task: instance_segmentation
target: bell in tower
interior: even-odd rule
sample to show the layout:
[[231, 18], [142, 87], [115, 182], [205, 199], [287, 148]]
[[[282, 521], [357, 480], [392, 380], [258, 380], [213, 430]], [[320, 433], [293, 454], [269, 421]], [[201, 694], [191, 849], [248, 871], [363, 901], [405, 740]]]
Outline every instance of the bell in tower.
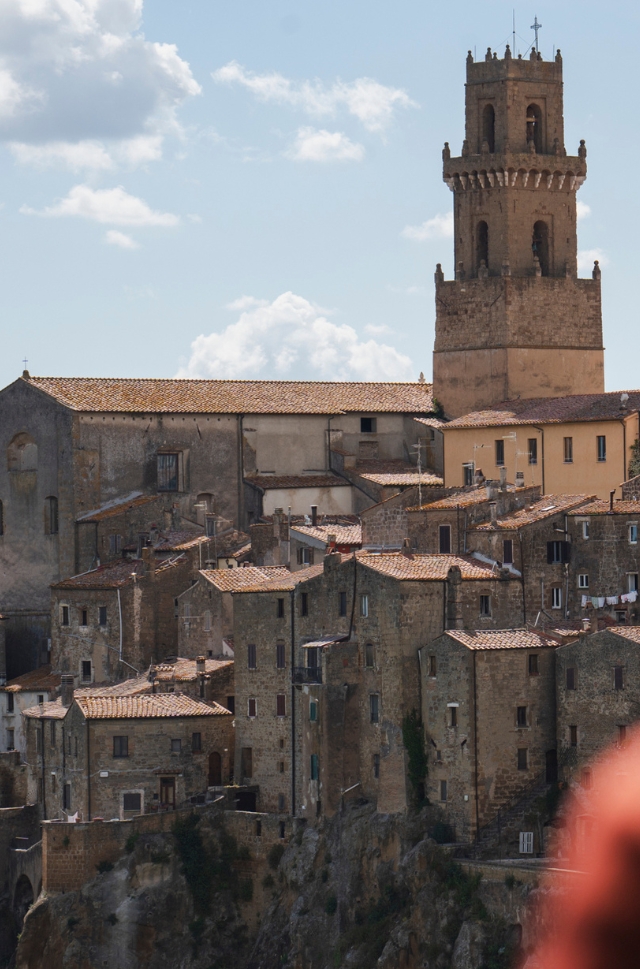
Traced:
[[488, 50], [484, 60], [476, 63], [470, 52], [467, 59], [465, 139], [460, 157], [452, 157], [447, 143], [443, 152], [443, 176], [454, 197], [455, 281], [445, 281], [439, 267], [436, 273], [436, 336], [434, 352], [434, 393], [448, 416], [455, 417], [508, 399], [545, 397], [604, 391], [600, 280], [597, 265], [590, 280], [577, 278], [576, 193], [586, 177], [586, 150], [583, 141], [575, 157], [566, 154], [564, 141], [562, 62], [559, 50], [553, 62], [545, 62], [535, 48], [527, 59], [513, 58], [508, 46], [503, 60]]

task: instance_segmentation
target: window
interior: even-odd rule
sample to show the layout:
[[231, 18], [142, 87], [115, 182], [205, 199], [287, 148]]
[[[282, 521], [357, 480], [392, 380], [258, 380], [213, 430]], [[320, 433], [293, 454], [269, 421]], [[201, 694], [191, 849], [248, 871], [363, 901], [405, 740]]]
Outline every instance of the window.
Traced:
[[161, 453], [157, 455], [157, 486], [159, 491], [179, 491], [179, 457], [178, 453]]
[[171, 740], [171, 753], [181, 753], [181, 739], [177, 738]]
[[92, 679], [92, 666], [91, 661], [81, 661], [81, 677], [83, 682], [90, 682]]
[[574, 667], [566, 667], [566, 690], [576, 690], [576, 671]]
[[370, 694], [370, 723], [379, 723], [379, 694]]
[[279, 669], [285, 669], [285, 644], [283, 640], [278, 640], [276, 644], [276, 667]]
[[114, 758], [128, 757], [128, 736], [113, 736], [113, 754]]
[[14, 699], [14, 693], [6, 693], [7, 705], [7, 713], [13, 713], [15, 704]]
[[440, 800], [446, 803], [447, 799], [447, 780], [440, 780]]
[[347, 593], [343, 591], [339, 593], [339, 616], [346, 617], [347, 613]]
[[70, 811], [71, 807], [71, 784], [66, 782], [63, 786], [63, 795], [62, 804], [63, 810]]
[[85, 608], [80, 611], [80, 626], [84, 627], [88, 626], [88, 612]]
[[314, 564], [314, 549], [310, 547], [305, 546], [298, 549], [297, 556], [298, 564], [309, 566]]
[[628, 525], [628, 540], [630, 544], [637, 544], [638, 540], [638, 527], [637, 523], [633, 523]]
[[480, 616], [489, 617], [491, 616], [491, 597], [488, 595], [480, 595]]
[[7, 750], [9, 751], [14, 750], [14, 746], [15, 730], [14, 728], [8, 728], [6, 732], [7, 741]]
[[374, 754], [372, 758], [373, 774], [374, 779], [379, 779], [380, 775], [380, 754]]
[[99, 606], [99, 625], [103, 627], [107, 625], [107, 606]]
[[563, 442], [563, 454], [565, 463], [573, 463], [573, 437], [564, 437]]
[[503, 564], [508, 565], [513, 564], [513, 539], [507, 539], [503, 541]]
[[505, 462], [504, 441], [503, 439], [495, 440], [495, 462], [496, 466], [500, 467], [504, 466]]
[[369, 596], [365, 594], [361, 596], [360, 605], [361, 616], [365, 618], [369, 616]]
[[113, 534], [109, 536], [109, 550], [111, 555], [117, 555], [121, 550], [121, 545], [122, 539], [121, 535], [117, 534]]
[[582, 526], [582, 536], [583, 540], [588, 540], [590, 533], [590, 524], [589, 520], [585, 520], [581, 522]]
[[279, 771], [282, 775], [285, 771], [285, 765], [284, 761], [280, 761], [279, 764]]
[[52, 719], [50, 722], [50, 745], [55, 748], [56, 742], [56, 721]]
[[37, 471], [38, 451], [37, 446], [31, 437], [23, 432], [16, 435], [11, 441], [7, 450], [7, 461], [8, 471]]
[[307, 663], [307, 669], [317, 669], [319, 664], [318, 662], [319, 658], [318, 647], [311, 647], [306, 649]]
[[58, 534], [58, 498], [50, 496], [45, 499], [44, 513], [45, 519], [45, 534], [49, 535]]
[[602, 462], [606, 461], [606, 436], [602, 435], [597, 435], [597, 461]]
[[361, 433], [375, 433], [377, 428], [377, 419], [370, 417], [361, 417], [360, 422], [360, 427]]
[[227, 696], [226, 701], [226, 708], [230, 713], [235, 714], [235, 696]]
[[277, 618], [284, 618], [285, 614], [284, 603], [284, 598], [277, 598]]
[[551, 591], [552, 593], [552, 609], [562, 609], [562, 591], [561, 587], [553, 587]]
[[248, 718], [255, 718], [257, 715], [257, 705], [256, 698], [250, 697], [248, 700]]
[[364, 652], [365, 654], [365, 666], [368, 668], [373, 668], [375, 665], [375, 652], [374, 647], [372, 643], [366, 643]]
[[200, 732], [192, 732], [192, 741], [191, 745], [193, 753], [200, 753], [202, 750], [202, 737]]
[[450, 727], [457, 727], [458, 723], [458, 710], [457, 706], [453, 705], [449, 706], [450, 720]]
[[581, 781], [583, 788], [589, 790], [592, 786], [592, 774], [590, 769], [583, 769], [582, 774]]
[[310, 758], [310, 780], [319, 780], [319, 762], [318, 755], [312, 754]]
[[428, 675], [431, 677], [436, 677], [437, 673], [437, 659], [435, 655], [429, 655], [429, 671]]
[[528, 770], [528, 748], [519, 748], [517, 752], [517, 766], [518, 770]]
[[38, 703], [39, 705], [44, 703], [44, 695], [42, 694], [38, 694]]
[[128, 792], [123, 794], [123, 812], [128, 812], [140, 814], [142, 809], [142, 805], [141, 794], [138, 792]]
[[447, 524], [439, 526], [439, 553], [444, 554], [449, 554], [451, 551], [451, 526]]
[[578, 741], [578, 730], [577, 725], [569, 725], [569, 738], [570, 746], [577, 747]]
[[286, 717], [286, 694], [277, 694], [276, 699], [276, 713], [277, 717]]
[[475, 474], [474, 465], [471, 461], [463, 464], [463, 486], [468, 487], [473, 486], [474, 482], [474, 476]]
[[302, 616], [308, 616], [309, 612], [309, 597], [307, 592], [301, 593], [300, 607], [300, 611]]
[[540, 107], [533, 103], [526, 108], [526, 138], [528, 146], [532, 143], [536, 153], [541, 154], [543, 153], [542, 113]]
[[578, 589], [589, 589], [589, 578], [588, 574], [582, 573], [578, 575]]
[[211, 632], [212, 622], [211, 612], [207, 610], [204, 613], [204, 631]]
[[286, 799], [284, 794], [278, 794], [278, 812], [283, 813], [286, 809]]
[[556, 540], [547, 542], [547, 564], [567, 564], [570, 560], [570, 543], [565, 541], [560, 541]]
[[549, 235], [547, 223], [539, 221], [534, 224], [532, 239], [532, 251], [534, 256], [538, 259], [542, 276], [549, 276]]
[[628, 592], [638, 591], [638, 573], [628, 573], [627, 579], [628, 581]]
[[69, 621], [69, 607], [64, 604], [61, 608], [61, 626], [69, 626], [70, 622]]
[[528, 461], [529, 465], [535, 465], [538, 463], [537, 438], [528, 439]]
[[621, 746], [625, 746], [627, 729], [626, 725], [618, 725], [618, 746], [623, 747]]
[[538, 654], [529, 654], [528, 659], [528, 671], [529, 675], [539, 675], [539, 659]]
[[527, 706], [517, 706], [517, 727], [527, 727]]
[[488, 224], [484, 221], [480, 221], [477, 226], [476, 239], [476, 272], [482, 268], [488, 268], [489, 244], [489, 235]]
[[311, 700], [309, 704], [309, 718], [310, 722], [318, 722], [318, 704], [316, 700]]
[[482, 134], [483, 142], [486, 142], [490, 153], [495, 152], [495, 110], [493, 104], [486, 104], [483, 109], [482, 120]]
[[255, 644], [247, 644], [247, 663], [248, 669], [257, 669], [257, 649]]
[[623, 690], [623, 667], [618, 665], [614, 667], [614, 690]]

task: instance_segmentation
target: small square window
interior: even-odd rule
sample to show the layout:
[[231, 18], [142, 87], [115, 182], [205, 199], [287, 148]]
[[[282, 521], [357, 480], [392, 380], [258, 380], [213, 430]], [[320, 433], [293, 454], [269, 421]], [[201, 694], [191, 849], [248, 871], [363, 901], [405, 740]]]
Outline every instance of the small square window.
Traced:
[[480, 595], [480, 616], [489, 617], [491, 616], [491, 597], [488, 595]]
[[248, 718], [255, 718], [257, 715], [257, 705], [256, 698], [250, 697], [248, 700]]
[[316, 700], [311, 700], [309, 704], [309, 718], [310, 722], [318, 722], [318, 704]]
[[193, 732], [192, 735], [192, 753], [200, 753], [202, 750], [202, 736], [200, 732]]
[[360, 422], [360, 427], [361, 433], [375, 433], [377, 426], [377, 422], [376, 418], [370, 417], [361, 417]]
[[517, 727], [527, 727], [527, 706], [517, 706]]
[[519, 748], [517, 752], [517, 766], [518, 770], [523, 770], [523, 771], [528, 769], [528, 748]]
[[141, 813], [141, 794], [137, 792], [129, 792], [123, 794], [123, 812], [130, 812]]
[[379, 723], [379, 694], [370, 694], [370, 723]]
[[278, 598], [277, 603], [277, 618], [284, 618], [285, 614], [284, 603], [284, 598]]
[[638, 527], [637, 523], [631, 523], [628, 528], [628, 539], [630, 544], [637, 544], [638, 540]]
[[61, 607], [61, 626], [69, 626], [70, 622], [69, 617], [69, 608], [66, 604]]
[[495, 464], [499, 467], [503, 467], [505, 463], [505, 454], [504, 439], [499, 439], [495, 441]]
[[128, 736], [113, 736], [113, 754], [114, 758], [128, 757]]
[[379, 779], [380, 775], [380, 754], [374, 754], [372, 759], [373, 763], [373, 775], [375, 779]]
[[436, 677], [437, 673], [437, 660], [435, 655], [429, 655], [429, 671], [428, 675], [431, 677]]
[[81, 666], [81, 674], [83, 682], [90, 682], [92, 679], [92, 666], [91, 661], [82, 661]]
[[375, 664], [375, 654], [374, 647], [372, 643], [365, 643], [365, 666], [368, 668], [373, 668]]
[[276, 715], [279, 717], [286, 717], [286, 694], [277, 694], [276, 699]]
[[570, 746], [577, 747], [578, 741], [578, 730], [577, 725], [570, 725], [569, 730]]
[[361, 596], [361, 603], [360, 601], [361, 609], [361, 615], [364, 619], [369, 616], [369, 596], [365, 594]]
[[248, 669], [257, 669], [257, 649], [255, 644], [247, 644], [247, 663]]
[[602, 462], [606, 461], [606, 436], [602, 435], [597, 435], [597, 458], [598, 462]]
[[347, 594], [344, 590], [339, 593], [339, 617], [346, 617], [347, 613]]
[[578, 575], [578, 589], [589, 589], [589, 578], [588, 574], [582, 573]]
[[107, 625], [107, 606], [99, 606], [99, 624], [102, 628]]
[[538, 654], [529, 654], [528, 659], [528, 671], [529, 675], [539, 675], [539, 658]]
[[447, 788], [447, 780], [440, 780], [440, 801], [445, 802], [447, 801], [447, 797], [448, 793]]
[[181, 753], [181, 739], [177, 738], [175, 739], [171, 739], [171, 753]]
[[576, 690], [576, 671], [574, 667], [566, 667], [566, 690]]

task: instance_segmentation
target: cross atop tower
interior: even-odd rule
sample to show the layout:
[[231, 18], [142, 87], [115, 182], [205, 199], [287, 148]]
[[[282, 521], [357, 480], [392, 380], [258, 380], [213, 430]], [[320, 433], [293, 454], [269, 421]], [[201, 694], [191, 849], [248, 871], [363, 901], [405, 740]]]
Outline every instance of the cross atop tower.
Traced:
[[538, 40], [538, 33], [542, 26], [542, 24], [538, 23], [537, 18], [537, 14], [534, 18], [534, 23], [530, 29], [534, 30], [535, 34], [535, 47], [537, 53], [539, 49]]

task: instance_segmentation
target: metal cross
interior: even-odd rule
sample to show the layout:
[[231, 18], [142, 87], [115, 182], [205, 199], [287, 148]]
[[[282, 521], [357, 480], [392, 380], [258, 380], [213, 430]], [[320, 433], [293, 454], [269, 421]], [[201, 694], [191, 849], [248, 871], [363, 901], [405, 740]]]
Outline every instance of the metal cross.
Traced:
[[25, 357], [23, 360], [24, 366], [25, 371], [27, 368], [28, 359]]
[[537, 14], [534, 19], [534, 23], [530, 29], [533, 29], [535, 33], [535, 44], [536, 52], [538, 52], [538, 33], [542, 26], [542, 24], [538, 23], [537, 18]]

